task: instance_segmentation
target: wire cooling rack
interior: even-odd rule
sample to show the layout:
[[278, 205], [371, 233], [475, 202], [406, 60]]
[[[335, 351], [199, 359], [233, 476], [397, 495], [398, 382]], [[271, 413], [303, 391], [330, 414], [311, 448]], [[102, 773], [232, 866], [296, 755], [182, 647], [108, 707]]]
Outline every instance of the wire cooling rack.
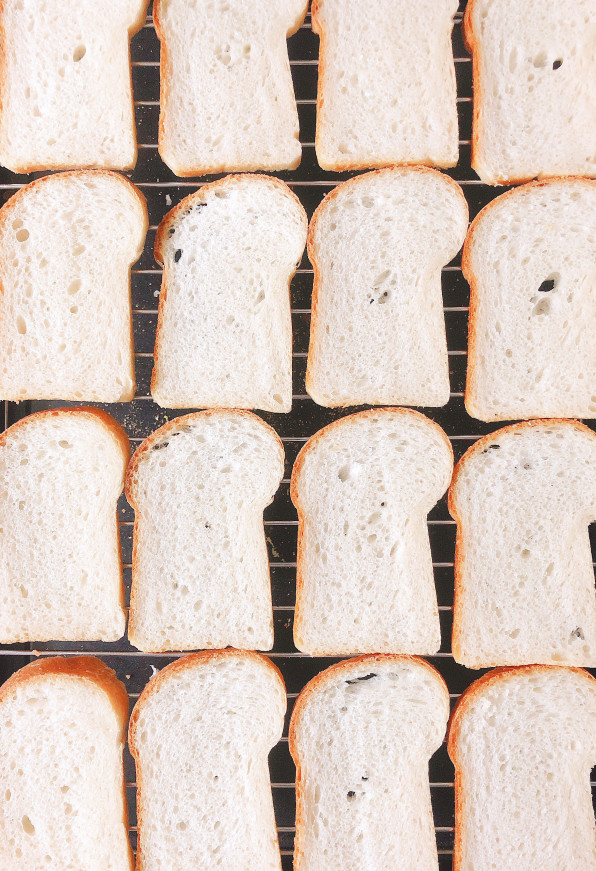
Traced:
[[[290, 414], [260, 414], [283, 438], [286, 457], [285, 476], [273, 503], [264, 514], [271, 570], [276, 641], [270, 656], [282, 672], [288, 692], [288, 711], [284, 736], [270, 756], [271, 781], [284, 871], [291, 869], [295, 819], [294, 768], [288, 749], [287, 726], [296, 695], [311, 678], [334, 662], [335, 658], [311, 658], [295, 650], [292, 638], [296, 562], [297, 516], [289, 497], [289, 480], [293, 461], [306, 439], [331, 421], [358, 409], [330, 410], [319, 407], [305, 394], [304, 381], [309, 335], [312, 270], [305, 253], [291, 288], [294, 351], [293, 408]], [[152, 402], [149, 389], [161, 274], [152, 254], [156, 227], [167, 211], [187, 195], [218, 176], [181, 181], [162, 163], [157, 150], [159, 103], [159, 45], [149, 13], [145, 26], [132, 40], [133, 79], [139, 153], [136, 169], [127, 174], [147, 198], [150, 226], [142, 256], [132, 271], [132, 295], [137, 391], [133, 402], [104, 406], [126, 429], [133, 449], [156, 428], [182, 412], [163, 410]], [[352, 173], [335, 174], [322, 171], [317, 165], [314, 148], [318, 39], [312, 32], [309, 14], [302, 28], [287, 42], [298, 106], [303, 154], [299, 169], [275, 174], [290, 184], [310, 216], [325, 194]], [[466, 360], [469, 289], [462, 275], [458, 257], [443, 270], [443, 290], [452, 394], [446, 408], [421, 410], [444, 428], [452, 443], [457, 460], [477, 438], [499, 427], [474, 420], [466, 414], [463, 402]], [[141, 654], [124, 640], [116, 643], [48, 644], [0, 646], [0, 681], [40, 654], [83, 652], [98, 654], [127, 686], [132, 706], [152, 674], [176, 658], [178, 654]], [[455, 527], [443, 498], [430, 514], [429, 527], [443, 638], [440, 654], [429, 659], [447, 682], [452, 703], [481, 672], [473, 672], [455, 663], [450, 652], [452, 616]], [[453, 34], [460, 131], [460, 160], [458, 166], [448, 172], [463, 187], [472, 219], [484, 205], [505, 190], [482, 185], [469, 165], [472, 115], [472, 73], [470, 59], [464, 47], [461, 23], [465, 0], [456, 16]], [[430, 762], [431, 794], [441, 871], [452, 868], [454, 810], [453, 769], [444, 744]], [[130, 592], [133, 512], [122, 496], [119, 506], [122, 551], [127, 598]], [[5, 402], [4, 427], [37, 410], [73, 403], [25, 402], [19, 405]], [[136, 848], [135, 769], [127, 751], [125, 761], [132, 844]], [[4, 202], [19, 188], [41, 174], [19, 176], [0, 168], [0, 202]]]

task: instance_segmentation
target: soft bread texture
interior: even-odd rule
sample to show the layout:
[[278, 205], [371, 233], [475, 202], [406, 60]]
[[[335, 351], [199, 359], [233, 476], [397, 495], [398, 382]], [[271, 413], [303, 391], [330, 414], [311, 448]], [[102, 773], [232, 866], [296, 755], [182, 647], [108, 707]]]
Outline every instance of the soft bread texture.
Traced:
[[455, 166], [458, 160], [458, 123], [456, 103], [456, 83], [451, 38], [454, 15], [458, 8], [458, 0], [381, 0], [372, 4], [361, 0], [314, 0], [312, 10], [312, 28], [321, 37], [317, 104], [316, 155], [322, 169], [337, 171], [377, 167], [397, 163], [425, 164], [447, 167]]
[[130, 267], [141, 255], [148, 224], [145, 200], [138, 190], [121, 175], [102, 171], [80, 171], [47, 176], [29, 184], [11, 198], [0, 212], [0, 398], [15, 401], [30, 399], [56, 399], [112, 403], [132, 399], [135, 387], [130, 291]]
[[219, 868], [223, 871], [282, 871], [271, 792], [267, 756], [281, 737], [286, 707], [285, 687], [280, 672], [265, 658], [245, 651], [229, 650], [187, 656], [166, 667], [151, 680], [139, 698], [130, 720], [129, 743], [137, 768], [137, 791], [138, 845], [136, 871], [190, 871]]
[[129, 46], [129, 40], [144, 24], [148, 0], [1, 0], [0, 10], [0, 163], [15, 172], [28, 173], [36, 170], [93, 167], [129, 169], [135, 166], [137, 154]]
[[47, 658], [28, 665], [13, 674], [0, 689], [0, 842], [0, 867], [5, 871], [132, 871], [133, 863], [128, 836], [128, 820], [122, 757], [128, 713], [128, 695], [112, 670], [93, 656]]
[[539, 177], [567, 175], [596, 176], [596, 103], [593, 96], [593, 85], [596, 74], [596, 8], [593, 0], [469, 0], [463, 22], [464, 40], [473, 57], [474, 113], [473, 121], [472, 166], [483, 182], [490, 184], [513, 184]]
[[313, 679], [298, 696], [290, 722], [289, 746], [297, 768], [297, 802], [294, 871], [360, 871], [365, 868], [381, 871], [437, 871], [438, 861], [428, 779], [428, 760], [442, 743], [449, 714], [449, 697], [446, 685], [436, 670], [422, 660], [404, 656], [365, 656], [334, 665]]
[[292, 331], [289, 284], [303, 253], [307, 232], [307, 217], [298, 199], [281, 180], [258, 175], [236, 175], [206, 185], [167, 214], [158, 228], [154, 254], [164, 270], [160, 299], [151, 390], [156, 403], [167, 408], [220, 407], [256, 408], [276, 412], [290, 412], [292, 399]]
[[549, 417], [596, 418], [596, 191], [596, 181], [576, 178], [535, 182], [504, 194], [485, 207], [472, 223], [462, 254], [462, 271], [471, 285], [468, 360], [465, 402], [469, 415], [485, 421]]
[[458, 523], [455, 562], [455, 592], [452, 652], [456, 661], [473, 668], [537, 663], [596, 666], [596, 598], [588, 525], [596, 519], [596, 434], [576, 421], [542, 420], [509, 426], [479, 440], [464, 455], [456, 467], [449, 493], [449, 509]]
[[494, 871], [501, 868], [522, 871], [560, 871], [566, 869], [593, 871], [596, 867], [596, 837], [590, 787], [590, 770], [596, 761], [596, 681], [584, 670], [544, 666], [496, 670], [479, 679], [463, 694], [455, 710], [449, 729], [448, 749], [455, 766], [456, 797], [454, 871]]
[[0, 643], [60, 640], [65, 641], [115, 641], [124, 635], [125, 618], [117, 511], [117, 502], [123, 488], [125, 470], [129, 456], [129, 443], [124, 431], [107, 413], [94, 409], [64, 409], [37, 413], [22, 419], [0, 435]]
[[441, 287], [441, 269], [457, 254], [464, 240], [468, 224], [468, 208], [460, 187], [447, 176], [426, 168], [394, 167], [358, 176], [336, 187], [317, 209], [309, 227], [308, 252], [314, 268], [314, 282], [310, 342], [305, 389], [317, 403], [330, 407], [363, 404], [393, 404], [441, 407], [448, 402], [450, 393], [448, 359]]
[[281, 441], [272, 429], [259, 418], [247, 412], [220, 410], [195, 413], [173, 420], [152, 434], [137, 450], [127, 472], [126, 495], [135, 510], [135, 517], [129, 633], [130, 642], [144, 651], [183, 650], [232, 646], [253, 649], [271, 649], [273, 642], [273, 622], [268, 558], [263, 523], [263, 509], [271, 502], [283, 476], [284, 454]]
[[440, 647], [440, 628], [426, 516], [450, 483], [454, 455], [446, 435], [438, 426], [417, 412], [392, 408], [361, 412], [330, 424], [310, 439], [299, 454], [292, 473], [291, 496], [299, 515], [296, 604], [293, 640], [299, 650], [318, 656], [376, 652], [434, 654]]
[[301, 153], [298, 118], [286, 43], [286, 38], [298, 30], [305, 17], [308, 0], [199, 0], [155, 0], [153, 10], [156, 31], [161, 43], [159, 151], [164, 162], [179, 176], [192, 176], [236, 170], [270, 170], [293, 169], [300, 163]]

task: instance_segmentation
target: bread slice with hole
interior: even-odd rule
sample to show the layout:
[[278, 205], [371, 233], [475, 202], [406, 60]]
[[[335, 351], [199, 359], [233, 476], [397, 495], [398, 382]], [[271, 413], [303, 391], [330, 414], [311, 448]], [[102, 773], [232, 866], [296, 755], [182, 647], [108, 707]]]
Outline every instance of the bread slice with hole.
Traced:
[[468, 210], [461, 188], [447, 176], [426, 168], [394, 167], [358, 176], [336, 187], [320, 204], [310, 223], [307, 248], [314, 270], [311, 330], [305, 389], [319, 405], [330, 407], [364, 404], [392, 404], [440, 407], [448, 402], [450, 393], [448, 357], [441, 289], [441, 270], [457, 253], [464, 240], [468, 223]]
[[458, 161], [458, 122], [456, 102], [456, 83], [451, 37], [454, 15], [458, 8], [457, 0], [382, 0], [371, 4], [356, 0], [314, 0], [312, 10], [312, 28], [321, 38], [317, 104], [316, 151], [319, 164], [324, 170], [340, 171], [378, 167], [398, 163], [423, 164], [452, 168]]
[[282, 871], [272, 799], [267, 754], [281, 738], [286, 708], [285, 687], [279, 670], [264, 657], [246, 651], [228, 650], [189, 655], [167, 666], [149, 682], [135, 706], [130, 722], [129, 745], [136, 762], [138, 839], [136, 871], [162, 871], [218, 868]]
[[449, 727], [448, 750], [455, 767], [455, 828], [454, 871], [491, 871], [496, 868], [524, 871], [571, 869], [593, 871], [596, 866], [596, 839], [589, 773], [596, 761], [596, 680], [582, 669], [538, 666], [491, 671], [471, 685], [459, 700]]
[[449, 508], [458, 525], [455, 559], [455, 592], [452, 654], [457, 661], [471, 668], [539, 663], [596, 666], [596, 598], [588, 524], [596, 519], [596, 434], [577, 421], [543, 420], [519, 423], [499, 430], [477, 441], [457, 463], [449, 493]]
[[576, 178], [535, 182], [508, 192], [485, 207], [472, 223], [463, 251], [462, 268], [471, 288], [470, 303], [468, 362], [465, 402], [469, 415], [485, 421], [507, 420], [519, 418], [596, 418], [596, 271], [593, 264], [596, 253], [596, 181]]
[[173, 420], [153, 433], [137, 450], [127, 471], [126, 496], [135, 510], [135, 519], [129, 633], [130, 642], [143, 651], [182, 650], [227, 647], [270, 650], [273, 643], [273, 622], [268, 558], [263, 522], [263, 509], [271, 502], [284, 473], [283, 445], [273, 429], [249, 412], [218, 410], [195, 413]]
[[484, 183], [491, 184], [514, 184], [538, 178], [566, 175], [596, 176], [596, 104], [593, 98], [593, 84], [596, 73], [596, 41], [593, 0], [494, 0], [469, 0], [463, 22], [464, 40], [473, 57], [474, 108], [472, 150], [472, 166]]
[[450, 442], [440, 427], [415, 411], [391, 408], [362, 412], [340, 419], [315, 434], [300, 451], [292, 471], [291, 496], [299, 515], [296, 606], [293, 638], [298, 649], [315, 656], [346, 655], [356, 653], [436, 653], [440, 645], [440, 628], [426, 515], [446, 490], [451, 478], [453, 455]]
[[122, 175], [101, 171], [80, 171], [44, 176], [21, 189], [0, 209], [0, 280], [3, 292], [0, 296], [0, 398], [7, 400], [54, 399], [111, 403], [133, 399], [135, 387], [129, 269], [141, 254], [148, 225], [146, 202], [138, 190]]
[[129, 454], [129, 443], [124, 430], [107, 414], [96, 408], [46, 410], [21, 419], [0, 436], [0, 643], [44, 641], [116, 641], [124, 635], [125, 617], [117, 510]]
[[407, 871], [439, 871], [428, 775], [429, 759], [442, 743], [449, 714], [449, 696], [445, 683], [436, 670], [419, 658], [376, 655], [340, 662], [315, 677], [303, 690], [294, 705], [289, 734], [289, 747], [297, 767], [296, 792], [297, 807], [294, 852], [294, 871], [318, 871], [323, 868], [359, 871], [364, 868], [385, 869], [398, 868]]
[[7, 871], [63, 871], [68, 868], [90, 871], [133, 871], [133, 859], [128, 838], [128, 818], [122, 757], [128, 717], [128, 698], [126, 690], [113, 671], [94, 656], [40, 659], [14, 672], [0, 689], [0, 835], [0, 866]]
[[0, 5], [0, 30], [3, 46], [0, 62], [0, 163], [14, 172], [25, 173], [41, 170], [98, 167], [113, 169], [132, 169], [136, 162], [137, 154], [129, 40], [144, 25], [148, 0], [98, 0], [94, 3], [75, 0], [9, 0]]
[[164, 270], [160, 299], [151, 390], [157, 404], [170, 408], [224, 407], [257, 408], [267, 411], [289, 412], [292, 400], [292, 330], [289, 284], [303, 253], [307, 231], [307, 217], [298, 199], [281, 180], [259, 175], [235, 175], [213, 182], [186, 198], [165, 216], [158, 228], [154, 255]]
[[159, 149], [162, 159], [177, 176], [193, 176], [238, 170], [279, 170], [297, 168], [301, 158], [298, 117], [286, 42], [287, 38], [299, 29], [305, 17], [308, 0], [225, 0], [207, 3], [190, 0], [154, 0], [153, 11], [155, 28], [161, 43]]

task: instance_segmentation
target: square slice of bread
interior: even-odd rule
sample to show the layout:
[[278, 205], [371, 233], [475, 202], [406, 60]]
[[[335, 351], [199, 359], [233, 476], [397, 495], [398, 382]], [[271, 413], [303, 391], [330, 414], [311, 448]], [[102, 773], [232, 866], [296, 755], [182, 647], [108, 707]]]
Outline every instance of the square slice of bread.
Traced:
[[0, 863], [2, 871], [82, 871], [133, 871], [133, 859], [128, 836], [128, 814], [125, 790], [123, 754], [128, 716], [128, 694], [112, 670], [94, 656], [43, 658], [16, 671], [0, 688]]
[[164, 270], [160, 299], [151, 389], [155, 402], [167, 408], [199, 408], [203, 407], [254, 408], [276, 412], [289, 412], [292, 404], [292, 330], [289, 284], [303, 253], [307, 232], [307, 216], [301, 204], [285, 183], [272, 177], [246, 174], [226, 177], [203, 187], [170, 210], [158, 227], [154, 254]]
[[451, 478], [453, 455], [450, 442], [441, 428], [419, 413], [405, 409], [387, 408], [361, 412], [338, 420], [314, 435], [300, 451], [292, 472], [291, 496], [299, 515], [296, 600], [294, 639], [297, 649], [315, 656], [334, 656], [372, 652], [434, 654], [440, 647], [440, 626], [426, 516], [446, 490]]
[[0, 4], [0, 31], [2, 39], [0, 58], [0, 163], [15, 172], [24, 173], [40, 170], [97, 167], [112, 169], [129, 169], [135, 166], [137, 154], [129, 45], [129, 40], [145, 23], [148, 0], [6, 0]]
[[468, 224], [468, 209], [461, 188], [447, 176], [425, 167], [393, 167], [361, 175], [337, 186], [320, 204], [311, 220], [308, 238], [308, 251], [314, 270], [311, 330], [305, 389], [318, 404], [330, 407], [370, 404], [441, 406], [448, 402], [450, 393], [448, 357], [441, 287], [441, 270], [458, 252], [464, 240]]
[[104, 171], [77, 171], [45, 176], [20, 189], [0, 210], [0, 280], [3, 292], [0, 297], [0, 398], [17, 402], [28, 399], [54, 399], [111, 403], [133, 399], [135, 387], [130, 288], [130, 267], [141, 255], [148, 224], [146, 204], [142, 195], [124, 176]]
[[308, 0], [218, 0], [211, 2], [188, 0], [154, 0], [153, 12], [156, 31], [161, 43], [159, 152], [163, 160], [177, 176], [193, 176], [232, 171], [293, 169], [300, 163], [301, 153], [297, 112], [286, 41], [301, 25], [305, 17]]
[[217, 410], [191, 414], [174, 420], [157, 430], [137, 450], [127, 471], [126, 496], [135, 510], [135, 519], [129, 633], [130, 642], [143, 651], [185, 650], [230, 647], [269, 650], [273, 644], [273, 620], [268, 559], [263, 522], [263, 510], [272, 500], [283, 476], [284, 456], [282, 443], [272, 428], [250, 412]]
[[0, 643], [47, 641], [116, 641], [124, 635], [125, 617], [117, 510], [117, 502], [123, 488], [125, 471], [129, 456], [129, 443], [124, 431], [105, 411], [90, 409], [61, 409], [36, 413], [17, 422], [0, 437]]
[[470, 300], [468, 358], [465, 403], [469, 415], [485, 421], [537, 418], [596, 418], [596, 180], [565, 178], [531, 183], [514, 189], [490, 202], [472, 222], [462, 253], [462, 270], [471, 287]]
[[320, 36], [319, 71], [317, 106], [316, 151], [319, 164], [325, 170], [339, 171], [379, 167], [397, 163], [422, 164], [443, 167], [455, 166], [458, 160], [458, 122], [456, 102], [456, 82], [451, 37], [454, 15], [458, 8], [458, 0], [313, 0], [312, 28]]
[[468, 0], [463, 24], [464, 40], [473, 57], [474, 114], [473, 119], [472, 165], [483, 182], [490, 184], [512, 184], [539, 178], [565, 175], [596, 176], [596, 102], [593, 97], [596, 75], [596, 11], [593, 0]]
[[265, 657], [245, 651], [227, 650], [188, 655], [165, 667], [148, 683], [134, 708], [129, 729], [129, 745], [136, 762], [138, 839], [136, 871], [194, 871], [220, 868], [253, 871], [282, 871], [269, 775], [268, 754], [281, 738], [286, 708], [285, 687], [279, 670]]

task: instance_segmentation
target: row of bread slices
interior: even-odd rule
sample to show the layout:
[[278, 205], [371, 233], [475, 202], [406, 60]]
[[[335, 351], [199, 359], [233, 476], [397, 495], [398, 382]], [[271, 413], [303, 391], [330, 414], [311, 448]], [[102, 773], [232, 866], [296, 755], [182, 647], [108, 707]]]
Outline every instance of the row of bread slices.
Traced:
[[[596, 662], [596, 604], [588, 525], [596, 516], [596, 434], [577, 421], [543, 420], [509, 426], [477, 441], [461, 459], [452, 478], [454, 452], [440, 427], [415, 411], [388, 408], [363, 412], [334, 421], [307, 441], [294, 464], [290, 492], [299, 514], [294, 640], [299, 650], [316, 656], [379, 652], [431, 655], [439, 650], [441, 635], [426, 516], [450, 484], [449, 507], [458, 524], [455, 560], [454, 658], [469, 667], [541, 663], [594, 666]], [[135, 510], [129, 640], [146, 652], [233, 647], [267, 650], [273, 646], [272, 600], [263, 515], [284, 476], [284, 453], [281, 441], [269, 426], [248, 411], [218, 410], [194, 413], [168, 422], [139, 446], [126, 472], [126, 496]], [[16, 423], [0, 437], [0, 517], [0, 642], [118, 640], [125, 632], [125, 623], [116, 508], [129, 456], [126, 434], [108, 415], [90, 408], [37, 413]]]
[[[593, 263], [596, 246], [596, 181], [578, 178], [533, 183], [504, 194], [481, 211], [468, 230], [468, 207], [457, 183], [430, 168], [394, 167], [358, 176], [336, 187], [318, 207], [309, 225], [308, 253], [315, 269], [306, 389], [317, 402], [328, 407], [362, 404], [441, 406], [449, 400], [449, 365], [441, 292], [441, 271], [464, 243], [462, 267], [471, 287], [466, 405], [471, 414], [485, 421], [540, 417], [596, 417], [596, 293]], [[307, 217], [296, 197], [280, 179], [242, 174], [211, 183], [185, 199], [164, 217], [156, 231], [155, 257], [164, 267], [155, 342], [152, 396], [161, 406], [173, 408], [236, 407], [288, 412], [292, 401], [292, 322], [288, 284], [302, 256], [307, 235]], [[130, 268], [140, 255], [148, 225], [144, 198], [123, 176], [105, 172], [83, 171], [46, 176], [17, 192], [0, 211], [0, 251], [3, 293], [0, 299], [0, 398], [114, 402], [133, 398], [135, 385], [130, 306]], [[153, 348], [153, 286], [138, 303], [137, 345]], [[140, 296], [146, 280], [138, 274], [136, 283]], [[449, 319], [457, 318], [457, 307], [447, 309]]]
[[[281, 871], [267, 756], [282, 737], [287, 696], [281, 674], [265, 657], [244, 651], [228, 650], [186, 656], [163, 668], [144, 688], [132, 714], [127, 738], [136, 763], [137, 871], [220, 868]], [[447, 687], [436, 670], [419, 658], [378, 654], [342, 662], [317, 675], [297, 696], [289, 726], [289, 747], [296, 769], [295, 871], [367, 868], [434, 871], [438, 868], [428, 763], [444, 739], [450, 708]], [[459, 700], [449, 724], [448, 750], [455, 767], [456, 804], [454, 869], [458, 870], [594, 868], [594, 823], [590, 793], [590, 770], [596, 759], [596, 680], [583, 670], [532, 666], [491, 672], [474, 683]], [[0, 864], [7, 869], [84, 868], [88, 871], [131, 871], [133, 864], [128, 835], [123, 752], [128, 714], [127, 690], [110, 669], [93, 657], [43, 659], [18, 670], [0, 689]]]
[[[299, 121], [285, 39], [303, 24], [308, 0], [213, 0], [155, 0], [153, 16], [161, 47], [159, 150], [164, 161], [177, 175], [188, 176], [232, 170], [294, 168], [300, 163]], [[312, 10], [312, 29], [321, 36], [315, 148], [320, 167], [337, 171], [405, 163], [454, 166], [458, 159], [458, 125], [455, 71], [451, 37], [458, 0], [379, 0], [365, 5], [359, 0], [316, 0]], [[144, 24], [147, 0], [83, 0], [75, 6], [62, 0], [16, 0], [0, 8], [0, 25], [6, 44], [0, 74], [0, 163], [17, 172], [75, 167], [131, 168], [136, 162], [136, 138], [127, 38]], [[595, 67], [592, 0], [527, 0], [469, 0], [463, 24], [463, 37], [473, 56], [474, 103], [472, 165], [483, 180], [493, 184], [557, 175], [596, 175], [596, 114], [591, 93]], [[150, 85], [153, 61], [145, 59], [137, 90]]]

